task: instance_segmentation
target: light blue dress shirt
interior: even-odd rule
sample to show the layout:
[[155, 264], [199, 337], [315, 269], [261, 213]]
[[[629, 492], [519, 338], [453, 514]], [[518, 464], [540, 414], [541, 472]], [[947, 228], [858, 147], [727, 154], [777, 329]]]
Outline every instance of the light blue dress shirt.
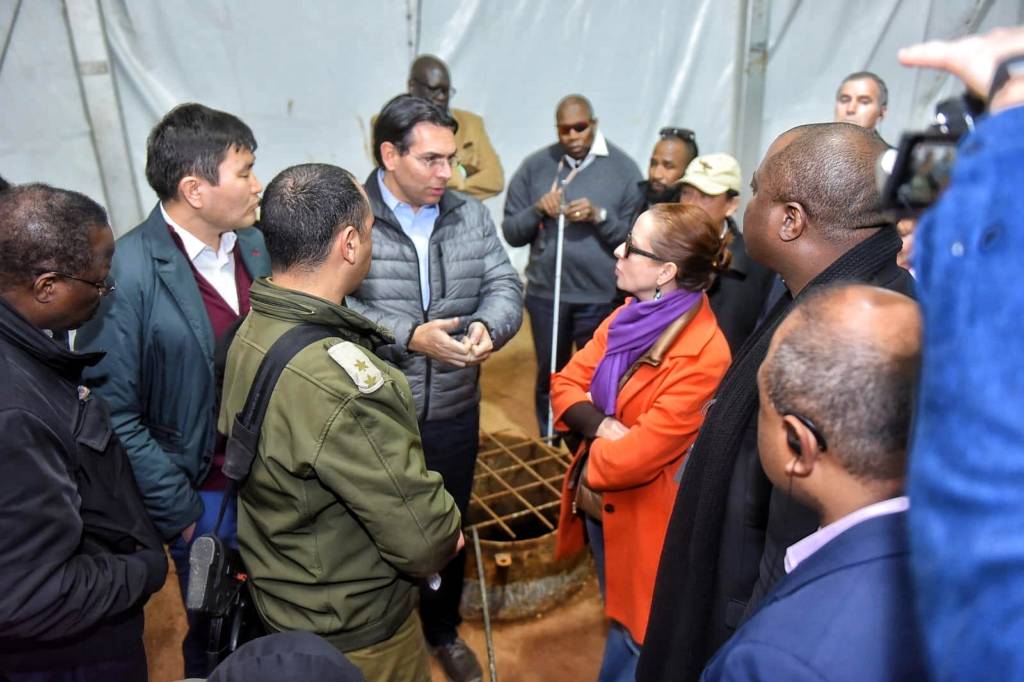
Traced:
[[430, 238], [440, 211], [437, 205], [425, 205], [417, 212], [408, 204], [401, 201], [390, 192], [383, 180], [383, 171], [378, 169], [377, 178], [382, 199], [395, 216], [405, 234], [411, 239], [417, 253], [419, 268], [419, 276], [423, 309], [427, 310], [430, 300], [429, 251]]

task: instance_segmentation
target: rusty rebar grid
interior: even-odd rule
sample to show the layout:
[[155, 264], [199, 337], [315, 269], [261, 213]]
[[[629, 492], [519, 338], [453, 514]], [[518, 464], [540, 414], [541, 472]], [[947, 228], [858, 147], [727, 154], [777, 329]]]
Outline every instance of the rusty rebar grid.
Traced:
[[[525, 517], [534, 517], [550, 531], [555, 530], [555, 525], [544, 512], [559, 508], [561, 494], [560, 483], [572, 460], [570, 453], [555, 448], [545, 439], [524, 439], [518, 442], [507, 444], [497, 439], [494, 434], [483, 432], [484, 438], [495, 446], [478, 453], [478, 471], [474, 477], [474, 489], [479, 481], [490, 480], [497, 484], [499, 490], [483, 494], [473, 491], [470, 502], [488, 518], [471, 525], [479, 530], [498, 525], [513, 541], [519, 538], [508, 522]], [[500, 515], [490, 503], [510, 496], [522, 506], [518, 509]], [[504, 466], [496, 466], [488, 460], [502, 454], [514, 463]], [[513, 486], [510, 476], [522, 472], [532, 481]], [[553, 464], [558, 471], [553, 475], [545, 475], [535, 467], [543, 464], [550, 468]], [[523, 493], [533, 494], [540, 491], [546, 500], [531, 502]], [[525, 447], [530, 448], [530, 456], [523, 457], [516, 452]]]

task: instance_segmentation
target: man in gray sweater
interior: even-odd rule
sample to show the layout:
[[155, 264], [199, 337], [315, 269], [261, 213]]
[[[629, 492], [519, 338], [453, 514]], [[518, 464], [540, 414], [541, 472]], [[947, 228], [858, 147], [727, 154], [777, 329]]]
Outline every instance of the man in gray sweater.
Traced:
[[531, 245], [530, 258], [526, 270], [527, 284], [526, 307], [530, 318], [538, 367], [534, 402], [541, 434], [547, 433], [557, 227], [559, 213], [566, 215], [558, 331], [557, 367], [561, 369], [568, 361], [573, 342], [579, 348], [586, 344], [601, 321], [611, 312], [616, 296], [613, 250], [626, 239], [634, 207], [640, 200], [638, 183], [643, 179], [637, 166], [622, 150], [608, 142], [601, 133], [590, 102], [579, 94], [565, 96], [556, 108], [557, 143], [541, 149], [526, 158], [509, 183], [502, 227], [505, 238], [512, 246]]

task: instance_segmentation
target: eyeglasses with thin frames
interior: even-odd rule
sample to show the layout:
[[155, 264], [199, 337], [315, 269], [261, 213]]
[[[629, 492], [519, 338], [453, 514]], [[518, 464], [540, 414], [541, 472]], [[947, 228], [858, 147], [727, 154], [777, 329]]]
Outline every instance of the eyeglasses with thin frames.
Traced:
[[650, 252], [635, 247], [632, 242], [632, 232], [630, 231], [626, 236], [624, 244], [625, 246], [625, 256], [628, 258], [630, 254], [636, 254], [661, 262], [665, 262], [665, 260]]
[[456, 154], [449, 157], [438, 155], [419, 156], [413, 155], [415, 159], [425, 166], [428, 170], [435, 171], [445, 166], [454, 169], [458, 164]]
[[52, 274], [64, 278], [84, 283], [96, 288], [101, 298], [113, 294], [116, 290], [116, 283], [113, 279], [109, 277], [100, 282], [93, 281], [74, 276], [69, 274], [56, 271], [41, 274]]

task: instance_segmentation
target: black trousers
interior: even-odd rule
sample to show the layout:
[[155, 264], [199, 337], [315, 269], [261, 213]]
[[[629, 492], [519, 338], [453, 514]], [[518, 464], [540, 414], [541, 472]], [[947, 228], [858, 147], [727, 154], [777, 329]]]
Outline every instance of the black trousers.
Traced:
[[[445, 488], [453, 498], [464, 520], [472, 490], [479, 440], [479, 404], [451, 418], [419, 423], [427, 468], [437, 472], [442, 476]], [[435, 591], [422, 583], [420, 589], [420, 615], [426, 640], [433, 647], [451, 643], [457, 636], [457, 628], [461, 621], [459, 610], [462, 595], [466, 552], [464, 548], [440, 573], [442, 582], [439, 590]]]
[[69, 668], [57, 668], [45, 671], [27, 672], [0, 672], [0, 679], [12, 682], [110, 682], [147, 680], [147, 661], [141, 637], [138, 642], [127, 646], [122, 657], [116, 660], [83, 664]]
[[[536, 358], [538, 363], [535, 390], [535, 407], [540, 435], [546, 435], [548, 422], [552, 324], [554, 307], [553, 300], [527, 294], [525, 298], [526, 308], [529, 315]], [[594, 304], [563, 303], [559, 305], [557, 361], [556, 367], [559, 371], [568, 363], [573, 345], [579, 350], [591, 339], [597, 327], [614, 309], [614, 303]]]

